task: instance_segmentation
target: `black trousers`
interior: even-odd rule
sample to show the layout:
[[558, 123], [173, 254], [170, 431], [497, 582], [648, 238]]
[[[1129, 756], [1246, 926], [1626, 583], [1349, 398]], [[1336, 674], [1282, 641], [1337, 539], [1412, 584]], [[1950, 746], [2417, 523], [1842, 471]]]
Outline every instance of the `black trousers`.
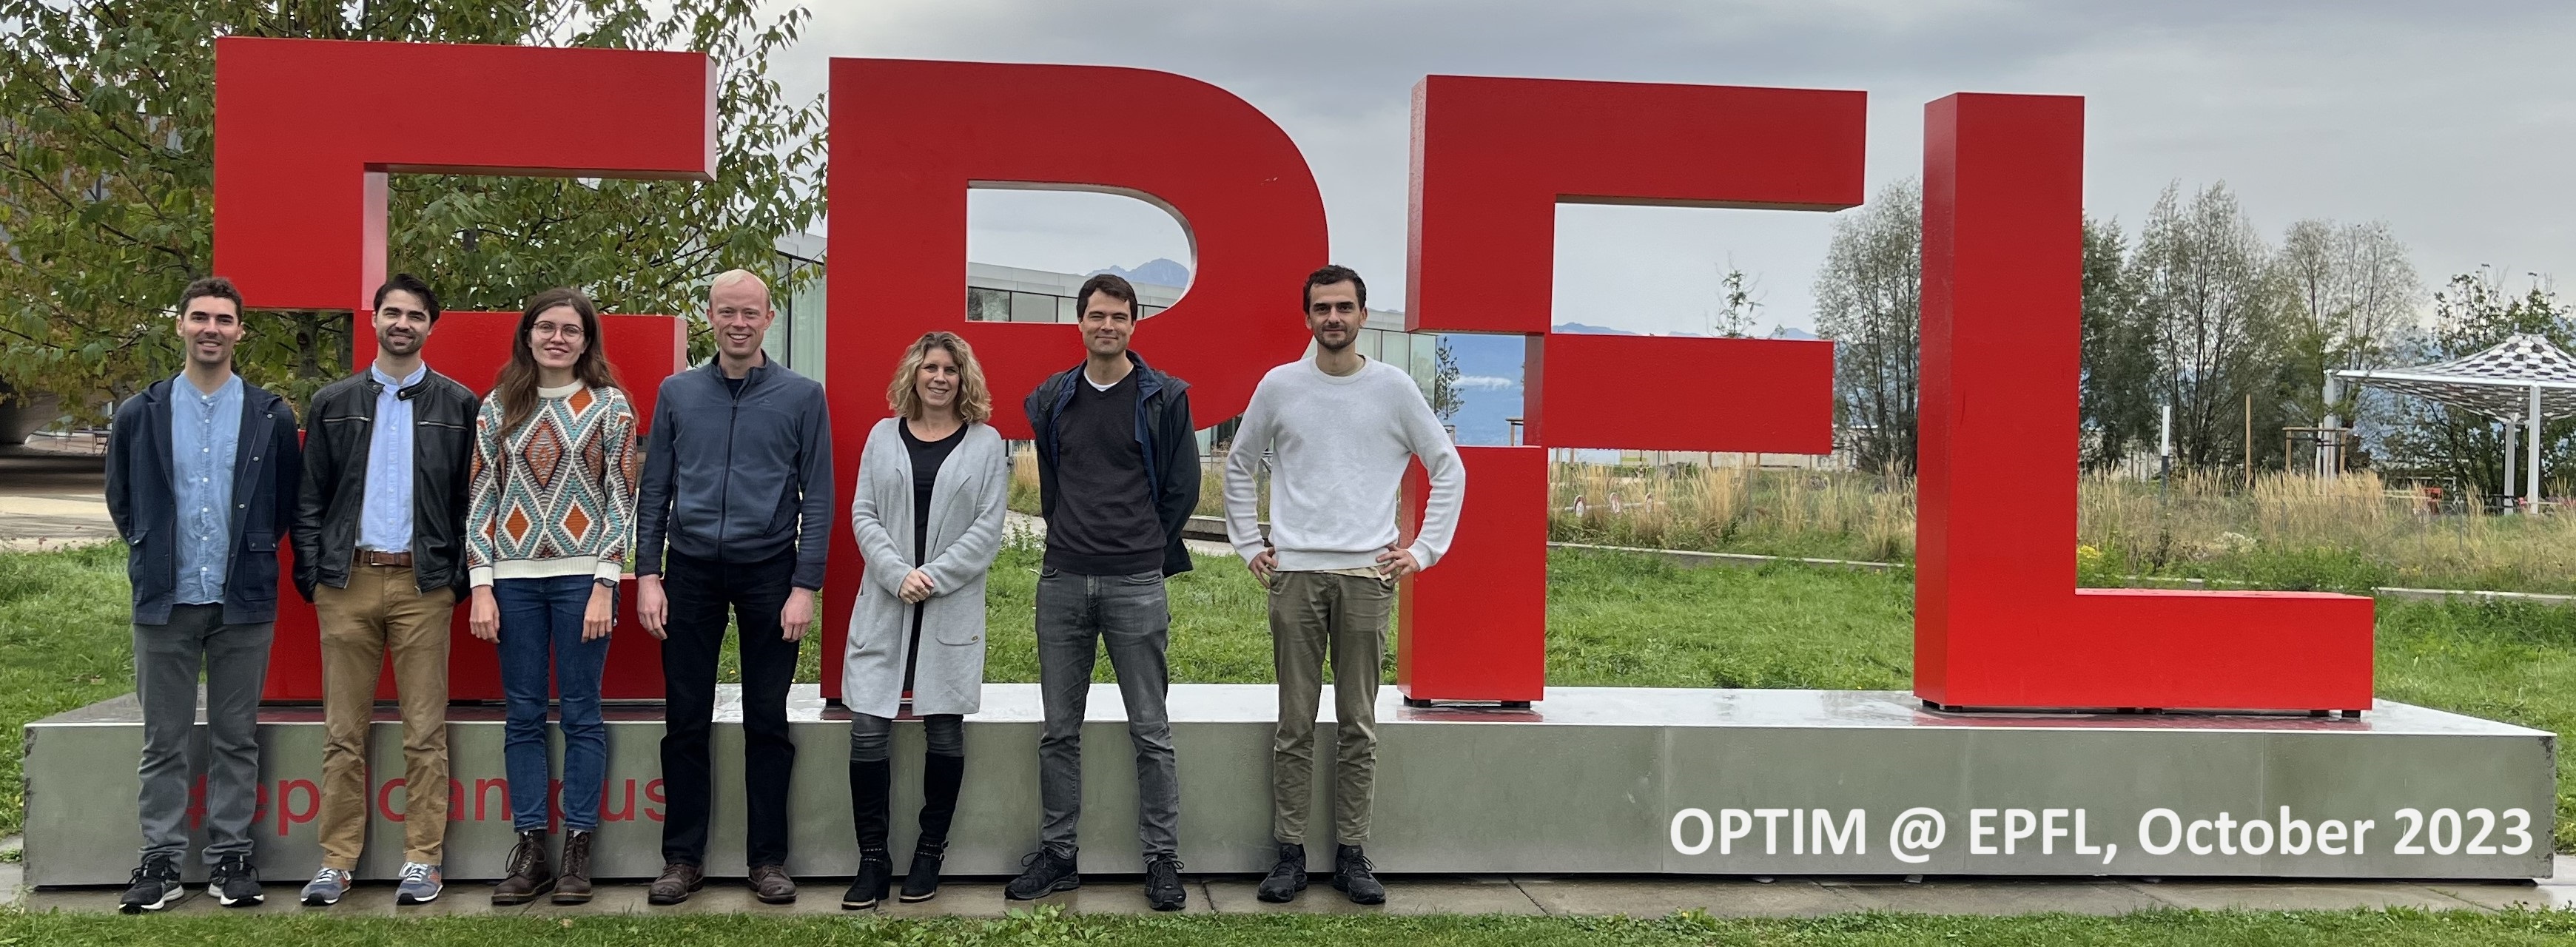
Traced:
[[662, 851], [666, 861], [704, 866], [712, 802], [710, 735], [719, 657], [730, 608], [739, 635], [745, 763], [746, 865], [783, 865], [789, 853], [788, 797], [795, 755], [784, 705], [802, 644], [783, 641], [780, 612], [791, 591], [795, 554], [792, 550], [756, 563], [726, 563], [695, 559], [672, 551], [667, 557], [663, 582], [668, 602], [667, 636], [661, 643], [666, 690], [666, 734], [660, 746], [666, 804]]

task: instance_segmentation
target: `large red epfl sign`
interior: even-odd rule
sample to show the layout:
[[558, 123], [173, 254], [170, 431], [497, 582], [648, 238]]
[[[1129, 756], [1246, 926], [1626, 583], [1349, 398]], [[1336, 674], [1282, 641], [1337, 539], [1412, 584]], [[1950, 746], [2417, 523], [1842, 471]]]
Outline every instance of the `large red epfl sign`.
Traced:
[[[1409, 585], [1399, 618], [1399, 688], [1417, 700], [1538, 700], [1545, 685], [1546, 447], [1595, 447], [1823, 453], [1830, 449], [1832, 352], [1829, 343], [1560, 335], [1549, 332], [1555, 204], [1608, 203], [1832, 211], [1862, 201], [1865, 96], [1860, 92], [1431, 76], [1415, 88], [1407, 329], [1524, 335], [1529, 447], [1463, 447], [1472, 485], [1452, 553]], [[2073, 563], [2083, 106], [2079, 98], [1961, 94], [1927, 107], [1916, 693], [1938, 706], [2363, 710], [2371, 706], [2371, 600], [2330, 594], [2076, 590]], [[1127, 194], [1162, 205], [1185, 222], [1198, 265], [1186, 298], [1145, 325], [1138, 351], [1191, 382], [1194, 419], [1204, 427], [1240, 413], [1263, 370], [1298, 356], [1305, 338], [1289, 301], [1304, 273], [1328, 260], [1322, 200], [1295, 144], [1255, 108], [1217, 87], [1164, 72], [1107, 68], [837, 58], [832, 62], [828, 369], [836, 440], [854, 444], [883, 412], [882, 385], [905, 343], [934, 328], [967, 335], [985, 361], [1004, 435], [1028, 436], [1016, 402], [1044, 376], [1080, 359], [1069, 327], [965, 320], [965, 191], [975, 187], [1074, 188]], [[412, 171], [706, 179], [714, 170], [713, 64], [698, 54], [227, 38], [217, 42], [216, 263], [256, 307], [360, 309], [385, 270], [385, 173]], [[1126, 149], [1081, 149], [1024, 130], [1054, 127], [1105, 102], [1149, 113], [1180, 133]], [[320, 669], [308, 612], [290, 606], [270, 678], [272, 699], [318, 698]], [[430, 357], [474, 381], [508, 324], [441, 325]], [[833, 555], [819, 646], [837, 656], [862, 563]], [[608, 697], [658, 696], [658, 660], [611, 665]], [[656, 352], [618, 353], [630, 386], [648, 393], [678, 357], [656, 340]], [[480, 674], [459, 676], [457, 699], [497, 699]], [[628, 621], [615, 654], [657, 650]], [[459, 640], [460, 667], [489, 646]], [[835, 552], [852, 548], [845, 520], [834, 527]]]

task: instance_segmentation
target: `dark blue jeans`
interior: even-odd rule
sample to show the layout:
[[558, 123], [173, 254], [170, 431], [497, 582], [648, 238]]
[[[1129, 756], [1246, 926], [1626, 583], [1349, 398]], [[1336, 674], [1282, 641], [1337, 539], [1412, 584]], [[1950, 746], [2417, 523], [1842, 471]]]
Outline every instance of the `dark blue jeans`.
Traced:
[[546, 725], [550, 681], [559, 697], [564, 763], [560, 805], [565, 829], [588, 831], [597, 829], [605, 777], [606, 733], [601, 711], [600, 690], [609, 636], [586, 642], [581, 639], [584, 618], [595, 584], [590, 574], [533, 579], [498, 579], [492, 584], [500, 619], [498, 650], [506, 703], [505, 766], [514, 830], [524, 832], [549, 828], [550, 766]]

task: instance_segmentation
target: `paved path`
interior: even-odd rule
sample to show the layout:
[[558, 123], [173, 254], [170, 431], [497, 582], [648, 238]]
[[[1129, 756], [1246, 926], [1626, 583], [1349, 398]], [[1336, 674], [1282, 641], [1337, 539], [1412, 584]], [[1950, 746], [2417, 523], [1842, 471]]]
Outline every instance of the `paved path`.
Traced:
[[116, 537], [103, 500], [104, 458], [16, 447], [0, 448], [0, 551], [32, 551], [105, 541]]
[[[1228, 913], [1624, 915], [1649, 918], [1697, 908], [1722, 917], [1807, 917], [1872, 910], [1933, 914], [2012, 915], [2053, 912], [2106, 915], [2163, 909], [2337, 910], [2395, 908], [2478, 911], [2576, 906], [2576, 858], [2558, 856], [2557, 877], [2537, 884], [2365, 882], [2172, 881], [2151, 884], [2134, 879], [2028, 880], [1936, 878], [1913, 884], [1890, 878], [1779, 879], [1769, 885], [1739, 878], [1700, 880], [1647, 877], [1550, 876], [1389, 876], [1390, 902], [1382, 907], [1354, 906], [1321, 879], [1291, 905], [1265, 905], [1252, 896], [1257, 879], [1242, 876], [1193, 879], [1188, 911]], [[647, 907], [642, 884], [605, 884], [589, 906], [494, 908], [482, 884], [458, 883], [433, 905], [396, 909], [390, 884], [361, 884], [333, 913], [361, 916], [520, 915], [544, 917], [646, 913], [842, 914], [838, 902], [843, 880], [807, 879], [796, 905], [770, 906], [757, 903], [739, 881], [715, 881], [681, 907]], [[884, 915], [998, 917], [1018, 903], [1003, 898], [999, 879], [950, 882], [937, 899], [920, 905], [888, 905]], [[1044, 899], [1075, 913], [1147, 913], [1137, 877], [1091, 876], [1085, 888]], [[32, 892], [23, 901], [31, 910], [113, 911], [119, 891], [87, 888]], [[272, 884], [258, 913], [305, 913], [295, 900], [300, 884]], [[179, 913], [215, 913], [223, 910], [195, 887]], [[15, 892], [15, 864], [0, 874]]]

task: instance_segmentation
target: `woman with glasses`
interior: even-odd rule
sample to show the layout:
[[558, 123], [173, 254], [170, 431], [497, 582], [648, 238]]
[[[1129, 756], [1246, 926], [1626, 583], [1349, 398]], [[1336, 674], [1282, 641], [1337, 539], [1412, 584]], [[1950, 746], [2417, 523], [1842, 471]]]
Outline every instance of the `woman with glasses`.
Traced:
[[[598, 827], [607, 751], [599, 692], [636, 502], [636, 416], [602, 347], [599, 318], [592, 302], [574, 290], [556, 288], [531, 298], [512, 341], [512, 354], [478, 416], [466, 528], [471, 595], [470, 630], [480, 640], [497, 643], [506, 704], [505, 773], [517, 842], [491, 898], [495, 905], [524, 904], [552, 890], [557, 905], [590, 901], [591, 838]], [[564, 751], [561, 805], [565, 836], [560, 873], [548, 866], [550, 765], [545, 725], [550, 684], [559, 697]]]
[[874, 426], [863, 449], [851, 515], [866, 574], [853, 609], [845, 657], [843, 699], [853, 714], [849, 773], [861, 866], [843, 901], [844, 909], [868, 909], [885, 899], [893, 873], [888, 847], [891, 725], [907, 697], [923, 724], [927, 743], [919, 833], [900, 897], [905, 902], [925, 901], [937, 895], [940, 867], [964, 772], [963, 716], [979, 709], [985, 650], [985, 579], [1002, 541], [1009, 479], [1007, 449], [989, 422], [992, 401], [969, 344], [953, 333], [933, 331], [908, 346], [887, 392], [893, 415]]

